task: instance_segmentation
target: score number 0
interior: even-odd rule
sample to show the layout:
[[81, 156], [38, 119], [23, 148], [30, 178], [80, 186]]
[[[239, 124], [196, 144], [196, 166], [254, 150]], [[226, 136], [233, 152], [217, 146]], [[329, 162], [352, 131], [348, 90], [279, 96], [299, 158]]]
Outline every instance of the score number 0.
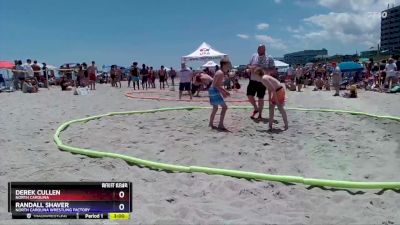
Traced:
[[[120, 191], [119, 194], [119, 198], [122, 198], [120, 199], [124, 198], [125, 194], [123, 191]], [[122, 211], [124, 210], [124, 205], [122, 202], [119, 206], [119, 210]]]

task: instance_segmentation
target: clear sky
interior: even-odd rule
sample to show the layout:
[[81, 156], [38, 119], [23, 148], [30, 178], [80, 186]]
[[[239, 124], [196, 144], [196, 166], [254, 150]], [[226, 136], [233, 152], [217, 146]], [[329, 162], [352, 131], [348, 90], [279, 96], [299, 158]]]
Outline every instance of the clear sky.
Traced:
[[380, 11], [386, 8], [388, 3], [396, 3], [395, 0], [193, 0], [148, 0], [144, 1], [122, 0], [72, 0], [64, 1], [48, 0], [22, 1], [0, 0], [0, 60], [28, 59], [29, 58], [57, 66], [67, 62], [89, 62], [94, 59], [98, 65], [109, 64], [130, 65], [132, 61], [149, 64], [158, 68], [161, 64], [175, 67], [179, 65], [181, 56], [191, 53], [204, 41], [216, 49], [229, 55], [234, 65], [246, 64], [256, 49], [258, 43], [263, 42], [267, 44], [268, 53], [275, 57], [280, 57], [289, 52], [306, 49], [320, 49], [325, 47], [331, 55], [338, 53], [353, 53], [368, 49], [379, 44], [380, 28]]

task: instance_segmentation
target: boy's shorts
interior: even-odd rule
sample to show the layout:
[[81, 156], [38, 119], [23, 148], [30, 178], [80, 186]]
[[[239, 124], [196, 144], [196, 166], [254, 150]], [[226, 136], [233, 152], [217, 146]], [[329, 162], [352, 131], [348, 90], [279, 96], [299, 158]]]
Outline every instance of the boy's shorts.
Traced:
[[210, 102], [211, 105], [216, 106], [221, 105], [225, 105], [224, 99], [223, 98], [221, 94], [218, 89], [213, 86], [211, 86], [208, 90]]
[[275, 105], [281, 105], [285, 103], [285, 89], [282, 87], [281, 87], [277, 89], [276, 93], [278, 101], [278, 103], [275, 102], [275, 98], [274, 93], [271, 97], [270, 95], [270, 102]]
[[139, 77], [137, 76], [133, 76], [132, 75], [131, 80], [135, 82], [139, 81]]

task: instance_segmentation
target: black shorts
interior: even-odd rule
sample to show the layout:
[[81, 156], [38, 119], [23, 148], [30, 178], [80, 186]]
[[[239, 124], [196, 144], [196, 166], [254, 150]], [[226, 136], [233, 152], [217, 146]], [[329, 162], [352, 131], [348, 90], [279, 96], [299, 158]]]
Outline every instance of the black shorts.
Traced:
[[303, 77], [299, 78], [296, 79], [296, 84], [305, 84], [305, 78]]
[[265, 95], [266, 91], [266, 87], [260, 82], [254, 81], [255, 80], [250, 80], [249, 84], [247, 88], [247, 96], [256, 96], [256, 94], [258, 98], [263, 99]]
[[159, 79], [160, 82], [165, 82], [165, 76], [160, 76]]
[[179, 86], [179, 91], [183, 91], [185, 90], [190, 91], [191, 89], [191, 83], [189, 82], [185, 83], [180, 83]]

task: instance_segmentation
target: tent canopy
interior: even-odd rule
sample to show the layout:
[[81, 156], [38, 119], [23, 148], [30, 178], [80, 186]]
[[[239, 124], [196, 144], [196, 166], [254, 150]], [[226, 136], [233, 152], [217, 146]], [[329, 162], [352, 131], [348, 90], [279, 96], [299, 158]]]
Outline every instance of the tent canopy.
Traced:
[[278, 60], [274, 60], [275, 66], [275, 67], [280, 68], [284, 68], [289, 67], [289, 64], [283, 62]]
[[11, 69], [15, 66], [13, 62], [7, 61], [0, 61], [0, 69]]
[[208, 67], [209, 68], [217, 66], [218, 64], [213, 61], [209, 61], [203, 65], [202, 66], [203, 68], [207, 68]]
[[342, 73], [343, 72], [351, 72], [362, 71], [364, 69], [362, 65], [358, 63], [349, 61], [350, 62], [343, 62], [338, 65]]
[[220, 52], [214, 49], [208, 44], [204, 42], [195, 50], [195, 51], [188, 55], [182, 57], [182, 61], [184, 62], [189, 61], [201, 60], [205, 61], [206, 60], [219, 59], [227, 56], [227, 54], [223, 53]]

